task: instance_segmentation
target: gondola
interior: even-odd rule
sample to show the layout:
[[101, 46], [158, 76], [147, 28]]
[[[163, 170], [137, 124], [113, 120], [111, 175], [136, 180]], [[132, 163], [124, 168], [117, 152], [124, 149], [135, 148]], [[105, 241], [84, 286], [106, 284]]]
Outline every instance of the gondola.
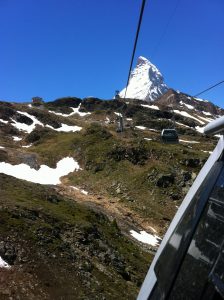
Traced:
[[168, 129], [163, 129], [161, 133], [161, 141], [164, 143], [170, 144], [179, 143], [178, 133], [177, 133], [176, 129], [172, 128]]

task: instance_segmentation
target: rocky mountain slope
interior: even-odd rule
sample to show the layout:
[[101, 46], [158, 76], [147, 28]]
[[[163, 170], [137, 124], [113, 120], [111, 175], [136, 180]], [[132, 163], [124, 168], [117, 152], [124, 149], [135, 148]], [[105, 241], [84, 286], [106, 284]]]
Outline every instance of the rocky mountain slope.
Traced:
[[[0, 258], [1, 274], [0, 299], [135, 299], [152, 258], [165, 231], [198, 172], [217, 143], [217, 138], [203, 135], [203, 127], [211, 120], [223, 114], [223, 110], [209, 102], [202, 101], [172, 90], [168, 91], [152, 103], [133, 99], [106, 101], [94, 98], [79, 99], [74, 97], [64, 98], [41, 104], [0, 102], [0, 183], [1, 187], [0, 204]], [[160, 143], [160, 130], [173, 126], [173, 118], [179, 135], [180, 143], [171, 145]], [[125, 129], [123, 133], [117, 133], [117, 124], [120, 113], [124, 116]]]
[[[156, 99], [163, 94], [169, 89], [164, 82], [163, 76], [160, 72], [157, 67], [144, 57], [140, 56], [138, 59], [137, 64], [131, 74], [127, 91], [126, 98], [136, 99], [148, 101]], [[126, 89], [125, 87], [119, 94], [121, 98], [124, 98]]]

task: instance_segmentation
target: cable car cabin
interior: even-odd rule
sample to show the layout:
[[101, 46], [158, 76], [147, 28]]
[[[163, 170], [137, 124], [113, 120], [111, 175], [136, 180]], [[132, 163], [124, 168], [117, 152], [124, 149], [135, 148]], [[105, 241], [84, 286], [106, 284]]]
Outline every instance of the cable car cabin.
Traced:
[[163, 143], [173, 144], [178, 143], [179, 143], [179, 140], [177, 132], [175, 129], [163, 129], [161, 133], [161, 139]]
[[215, 300], [224, 299], [224, 116], [206, 125], [204, 130], [205, 134], [221, 134], [219, 142], [200, 172], [178, 210], [165, 235], [152, 263], [138, 296], [138, 300], [177, 300], [181, 299], [192, 300]]

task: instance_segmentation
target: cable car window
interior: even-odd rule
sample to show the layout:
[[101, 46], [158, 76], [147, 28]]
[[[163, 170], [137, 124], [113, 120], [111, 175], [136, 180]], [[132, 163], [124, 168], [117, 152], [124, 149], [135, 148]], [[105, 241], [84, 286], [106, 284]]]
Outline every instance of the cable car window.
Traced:
[[185, 257], [170, 295], [169, 299], [183, 299], [183, 294], [185, 299], [224, 299], [224, 240], [223, 242], [224, 234], [224, 167], [221, 173], [210, 196], [205, 209], [203, 213]]
[[216, 162], [211, 169], [209, 173], [205, 179], [203, 183], [194, 196], [190, 204], [176, 228], [170, 238], [166, 246], [163, 250], [155, 266], [155, 272], [157, 279], [157, 286], [155, 291], [150, 299], [156, 299], [153, 295], [154, 294], [157, 294], [157, 300], [158, 298], [158, 290], [160, 299], [164, 299], [168, 294], [177, 274], [185, 254], [189, 246], [196, 227], [207, 202], [210, 194], [219, 175], [223, 166], [223, 162]]

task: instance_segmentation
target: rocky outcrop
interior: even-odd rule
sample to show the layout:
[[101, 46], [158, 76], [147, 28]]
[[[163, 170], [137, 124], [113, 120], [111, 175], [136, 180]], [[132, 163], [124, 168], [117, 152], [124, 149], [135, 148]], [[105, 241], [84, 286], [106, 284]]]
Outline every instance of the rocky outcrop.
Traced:
[[140, 146], [133, 147], [129, 147], [115, 146], [108, 154], [108, 158], [116, 161], [127, 160], [134, 164], [135, 165], [143, 165], [147, 159], [148, 158], [148, 154], [146, 149], [145, 149], [144, 145], [138, 145]]
[[175, 178], [173, 174], [169, 174], [165, 175], [161, 175], [158, 179], [156, 183], [157, 186], [160, 187], [166, 188], [167, 187], [174, 184], [174, 180]]
[[9, 265], [13, 265], [15, 261], [17, 256], [15, 247], [14, 247], [12, 243], [5, 241], [1, 241], [0, 244], [0, 257], [2, 257]]

